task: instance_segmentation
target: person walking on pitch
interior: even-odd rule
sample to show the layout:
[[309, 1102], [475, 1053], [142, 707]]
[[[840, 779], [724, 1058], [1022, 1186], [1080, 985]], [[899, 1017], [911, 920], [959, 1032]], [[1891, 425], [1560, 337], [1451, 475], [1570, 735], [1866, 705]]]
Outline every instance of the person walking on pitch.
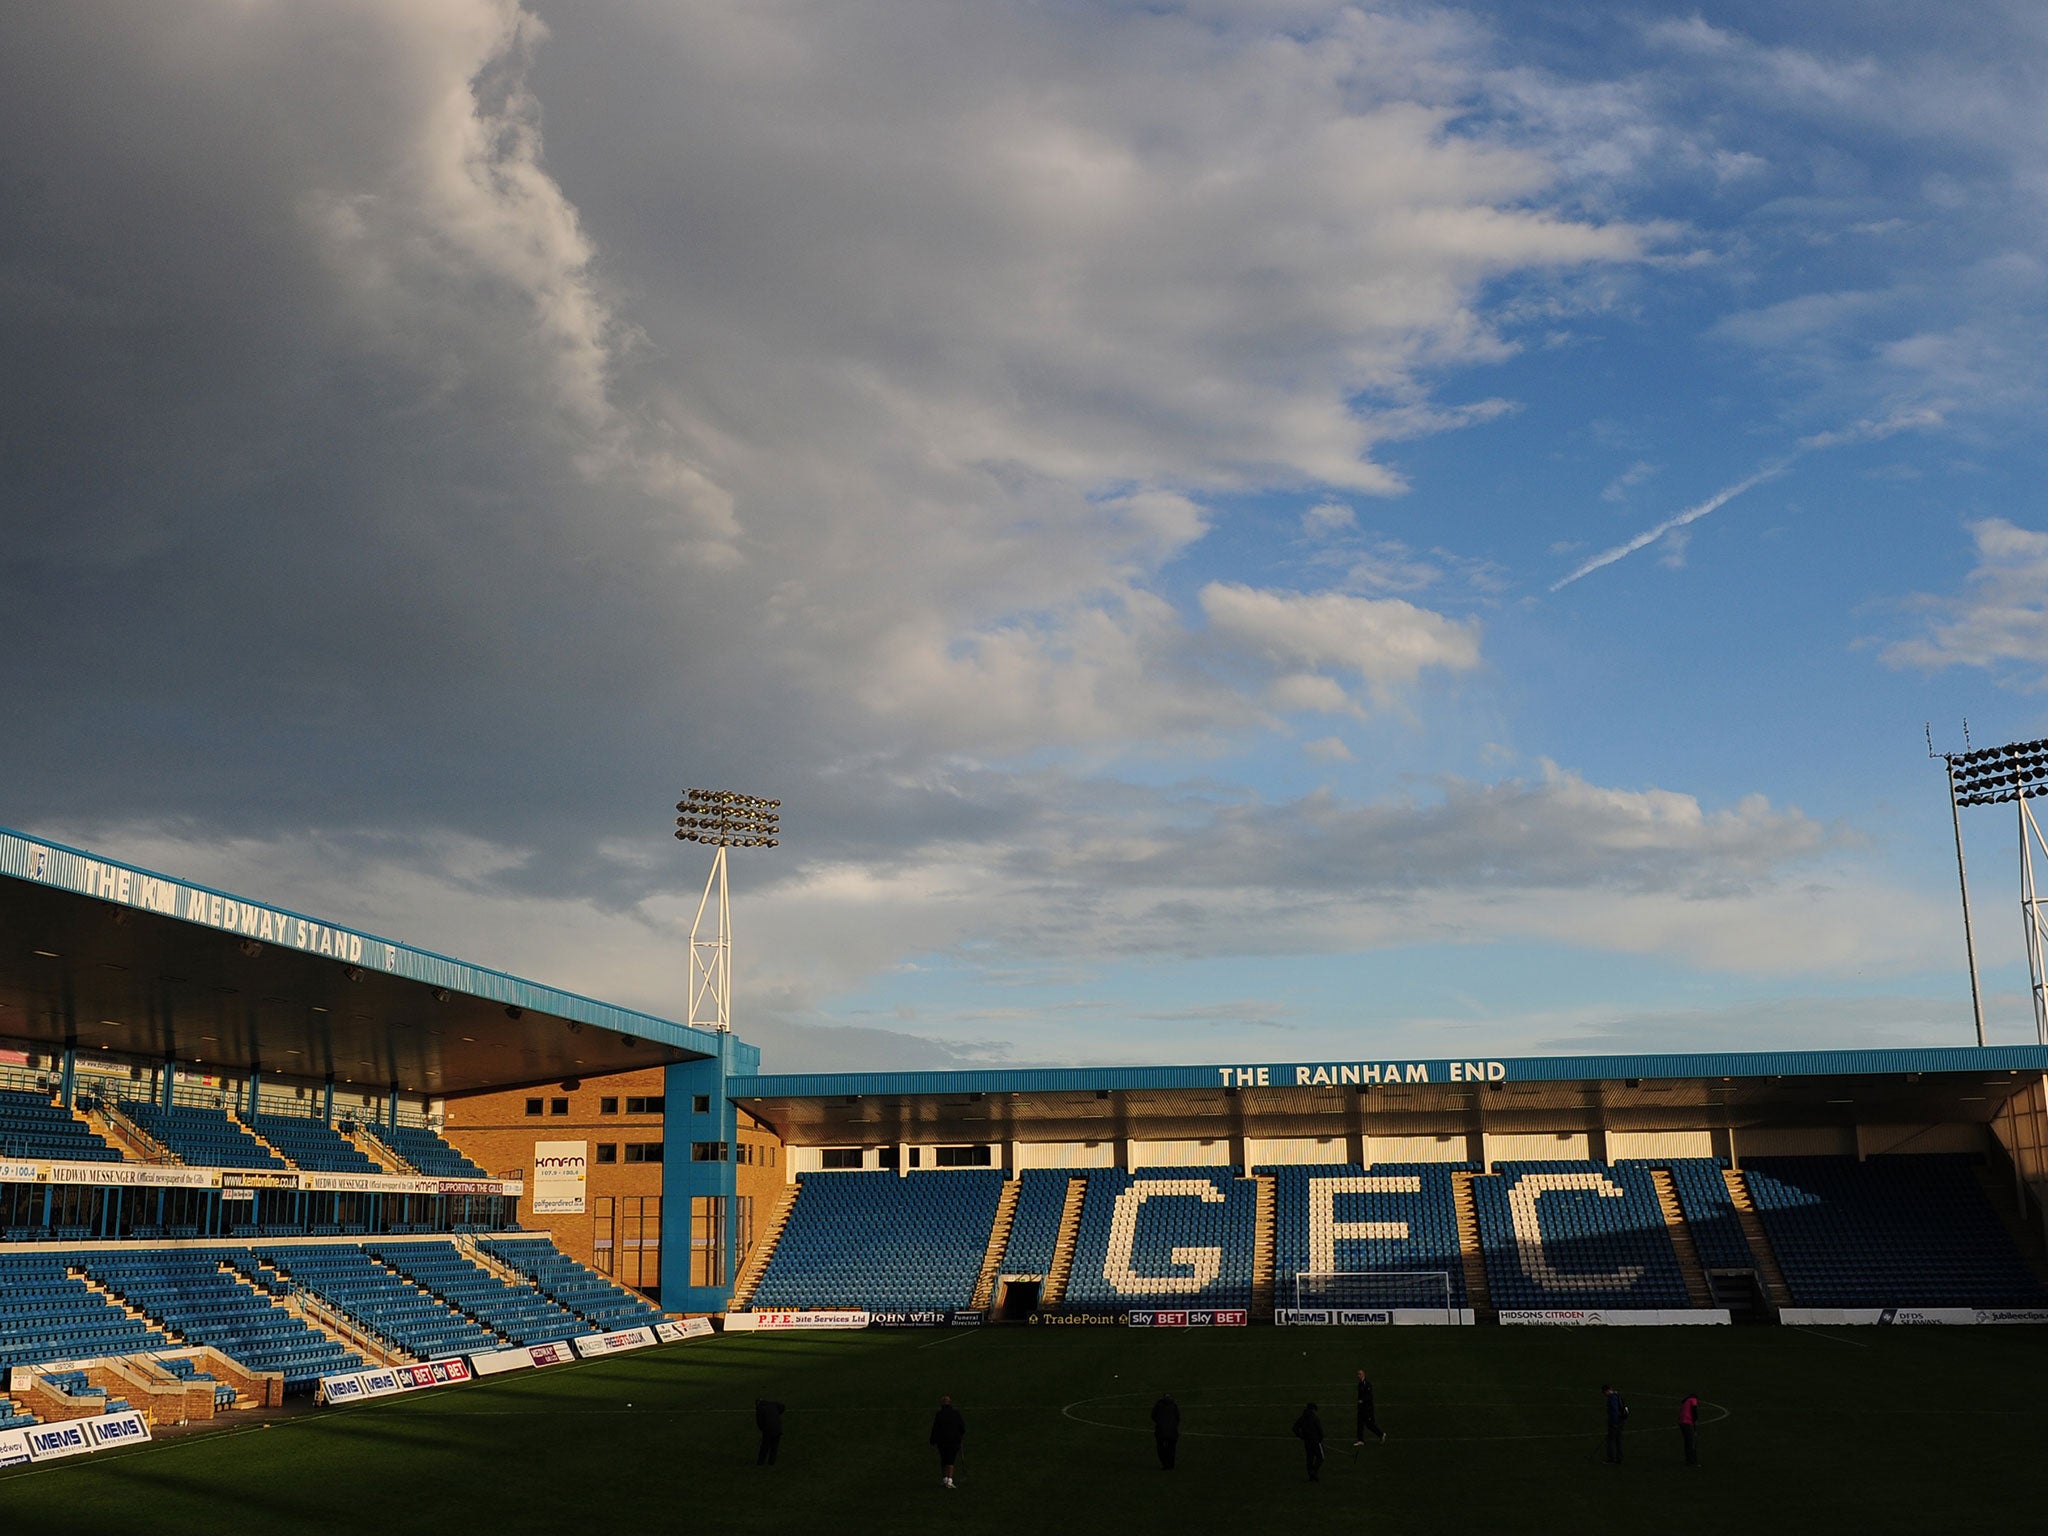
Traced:
[[1168, 1394], [1162, 1396], [1153, 1406], [1151, 1413], [1155, 1434], [1155, 1445], [1162, 1470], [1173, 1470], [1175, 1466], [1180, 1425], [1180, 1409], [1174, 1398]]
[[1682, 1441], [1685, 1464], [1698, 1466], [1697, 1435], [1699, 1400], [1696, 1394], [1688, 1394], [1679, 1405], [1678, 1422]]
[[1316, 1403], [1310, 1401], [1292, 1426], [1292, 1433], [1303, 1442], [1308, 1480], [1319, 1481], [1319, 1471], [1325, 1460], [1324, 1446], [1325, 1434]]
[[954, 1474], [966, 1431], [964, 1418], [954, 1406], [949, 1395], [944, 1395], [935, 1414], [928, 1442], [937, 1452], [942, 1474], [942, 1487], [955, 1488]]
[[756, 1425], [760, 1435], [756, 1465], [774, 1465], [777, 1460], [783, 1429], [784, 1404], [775, 1400], [757, 1399], [755, 1406]]
[[1387, 1439], [1386, 1434], [1376, 1421], [1373, 1383], [1362, 1368], [1357, 1373], [1357, 1403], [1354, 1447], [1362, 1446], [1369, 1431], [1382, 1443]]
[[1623, 1430], [1629, 1411], [1625, 1402], [1618, 1390], [1610, 1384], [1602, 1387], [1605, 1403], [1606, 1427], [1606, 1459], [1609, 1463], [1620, 1464], [1623, 1459]]

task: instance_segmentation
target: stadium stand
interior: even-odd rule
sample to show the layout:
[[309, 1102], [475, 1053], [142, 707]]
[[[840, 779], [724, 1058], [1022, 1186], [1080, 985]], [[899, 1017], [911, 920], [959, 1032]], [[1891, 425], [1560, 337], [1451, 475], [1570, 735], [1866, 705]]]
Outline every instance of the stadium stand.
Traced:
[[375, 1244], [369, 1250], [373, 1256], [453, 1308], [471, 1316], [518, 1345], [560, 1341], [587, 1331], [584, 1323], [574, 1314], [530, 1287], [515, 1288], [471, 1263], [449, 1241]]
[[1044, 1276], [1050, 1272], [1071, 1174], [1065, 1169], [1026, 1169], [1020, 1175], [1021, 1193], [1000, 1267], [1002, 1273]]
[[67, 1272], [74, 1256], [44, 1251], [31, 1253], [0, 1253], [0, 1367], [148, 1352], [173, 1347], [172, 1342], [145, 1321], [128, 1317], [116, 1304]]
[[[1256, 1181], [1239, 1177], [1235, 1168], [1195, 1167], [1090, 1170], [1072, 1276], [1064, 1295], [1065, 1309], [1077, 1312], [1114, 1312], [1136, 1307], [1251, 1307], [1257, 1206]], [[1132, 1200], [1133, 1186], [1149, 1186], [1151, 1192]], [[1166, 1284], [1140, 1277], [1175, 1276]]]
[[374, 1162], [329, 1126], [306, 1117], [266, 1114], [249, 1117], [246, 1124], [296, 1168], [312, 1171], [374, 1173], [383, 1171]]
[[23, 1410], [8, 1397], [0, 1396], [0, 1431], [31, 1426], [39, 1422], [36, 1416]]
[[[1257, 1170], [1274, 1177], [1276, 1193], [1275, 1279], [1278, 1304], [1291, 1307], [1294, 1278], [1303, 1271], [1374, 1272], [1444, 1272], [1450, 1279], [1450, 1306], [1467, 1305], [1450, 1164], [1382, 1164], [1369, 1167], [1346, 1165], [1278, 1165]], [[1345, 1229], [1363, 1223], [1388, 1224], [1370, 1237]], [[1406, 1229], [1403, 1235], [1389, 1230], [1394, 1224]], [[1321, 1186], [1312, 1200], [1312, 1186]]]
[[1949, 1306], [1994, 1308], [2048, 1306], [2048, 1297], [1985, 1198], [1968, 1155], [1877, 1156], [1861, 1162], [1845, 1157], [1758, 1158], [1745, 1160], [1744, 1174], [1780, 1267], [1797, 1303], [1815, 1307]]
[[121, 1162], [121, 1153], [47, 1096], [24, 1090], [0, 1089], [0, 1156], [71, 1162]]
[[187, 1165], [243, 1169], [285, 1169], [287, 1163], [256, 1141], [219, 1109], [179, 1106], [167, 1109], [148, 1101], [122, 1100], [119, 1107], [124, 1115]]
[[478, 1246], [496, 1260], [532, 1280], [542, 1295], [594, 1325], [598, 1332], [648, 1325], [661, 1318], [660, 1309], [583, 1265], [561, 1254], [547, 1237], [546, 1236], [478, 1238]]
[[84, 1253], [78, 1257], [85, 1272], [163, 1328], [190, 1343], [210, 1345], [251, 1370], [281, 1372], [288, 1392], [308, 1387], [320, 1376], [362, 1367], [362, 1358], [290, 1314], [224, 1270], [232, 1255], [220, 1250], [111, 1251]]
[[970, 1303], [991, 1233], [1004, 1177], [998, 1169], [928, 1171], [903, 1177], [885, 1170], [805, 1174], [785, 1230], [750, 1304], [756, 1311], [818, 1306], [893, 1310], [962, 1309]]
[[1674, 1159], [1661, 1163], [1671, 1174], [1684, 1219], [1706, 1270], [1744, 1270], [1756, 1268], [1756, 1260], [1744, 1235], [1735, 1205], [1722, 1175], [1722, 1165], [1717, 1159]]
[[486, 1178], [486, 1172], [433, 1131], [422, 1127], [397, 1126], [365, 1127], [382, 1144], [421, 1174], [434, 1177], [467, 1178]]
[[355, 1245], [310, 1244], [257, 1250], [253, 1256], [307, 1290], [371, 1334], [419, 1358], [428, 1359], [502, 1348], [504, 1343], [487, 1328], [428, 1295]]
[[1592, 1162], [1505, 1162], [1473, 1184], [1492, 1304], [1502, 1310], [1603, 1309], [1653, 1310], [1689, 1308], [1690, 1301], [1648, 1169], [1628, 1164], [1610, 1166]]

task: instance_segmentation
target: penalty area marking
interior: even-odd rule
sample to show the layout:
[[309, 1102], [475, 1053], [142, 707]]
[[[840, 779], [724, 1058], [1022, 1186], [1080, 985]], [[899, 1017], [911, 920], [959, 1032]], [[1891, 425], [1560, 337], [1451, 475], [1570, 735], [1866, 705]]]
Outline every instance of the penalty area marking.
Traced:
[[[1405, 1434], [1389, 1436], [1390, 1441], [1424, 1444], [1575, 1440], [1604, 1432], [1604, 1425], [1598, 1423], [1564, 1432], [1444, 1435], [1440, 1434]], [[1082, 1425], [1132, 1433], [1150, 1433], [1150, 1427], [1091, 1418], [1075, 1410], [1148, 1397], [1148, 1392], [1131, 1392], [1077, 1400], [1062, 1407], [1062, 1416]], [[1515, 1409], [1556, 1405], [1497, 1399], [1420, 1400], [1406, 1405], [1412, 1408], [1469, 1407], [1483, 1409]], [[1283, 1411], [1297, 1403], [1313, 1400], [1305, 1396], [1292, 1396], [1282, 1399], [1252, 1402], [1198, 1402], [1191, 1405], [1193, 1411], [1265, 1409]], [[1182, 1429], [1182, 1437], [1284, 1442], [1294, 1440], [1294, 1435]], [[1702, 1425], [1720, 1423], [1732, 1418], [1732, 1411], [1724, 1405], [1702, 1401]], [[1662, 1394], [1639, 1393], [1640, 1398], [1675, 1405], [1682, 1399]], [[1649, 1433], [1650, 1425], [1625, 1429], [1624, 1433]]]

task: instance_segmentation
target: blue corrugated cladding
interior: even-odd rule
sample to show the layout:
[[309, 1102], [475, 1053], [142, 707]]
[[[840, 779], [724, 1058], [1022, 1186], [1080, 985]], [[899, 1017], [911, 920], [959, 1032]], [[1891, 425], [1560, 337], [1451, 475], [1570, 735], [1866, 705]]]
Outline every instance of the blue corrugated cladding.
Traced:
[[[1032, 1069], [995, 1071], [753, 1075], [730, 1078], [726, 1088], [736, 1098], [810, 1098], [879, 1095], [963, 1095], [975, 1093], [1037, 1093], [1219, 1087], [1225, 1071], [1264, 1070], [1270, 1087], [1293, 1086], [1299, 1070], [1330, 1072], [1343, 1065], [1426, 1069], [1429, 1083], [1451, 1082], [1452, 1059], [1360, 1059], [1359, 1063], [1220, 1064], [1209, 1066]], [[1783, 1076], [1862, 1076], [1997, 1071], [2048, 1072], [2048, 1047], [2035, 1045], [1841, 1051], [1807, 1051], [1495, 1058], [1503, 1069], [1500, 1080], [1512, 1082], [1641, 1079], [1749, 1078]]]

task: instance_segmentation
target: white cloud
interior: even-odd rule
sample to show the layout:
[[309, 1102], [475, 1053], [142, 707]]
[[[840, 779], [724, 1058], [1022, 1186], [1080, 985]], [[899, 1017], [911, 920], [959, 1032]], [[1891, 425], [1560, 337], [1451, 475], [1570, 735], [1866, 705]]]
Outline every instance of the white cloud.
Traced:
[[1326, 537], [1355, 528], [1357, 520], [1353, 507], [1338, 502], [1326, 501], [1317, 504], [1304, 513], [1302, 523], [1304, 533], [1313, 538]]
[[1322, 763], [1338, 763], [1354, 761], [1354, 755], [1347, 744], [1339, 737], [1329, 736], [1306, 742], [1303, 747], [1304, 754], [1314, 761]]
[[2048, 686], [2048, 533], [2023, 528], [2001, 518], [1979, 520], [1969, 527], [1977, 558], [1961, 594], [1946, 597], [1926, 596], [1918, 601], [1931, 614], [1926, 633], [1888, 645], [1880, 654], [1891, 667], [1933, 671], [1964, 665], [1998, 671], [2027, 689]]
[[1295, 593], [1213, 581], [1202, 589], [1199, 600], [1211, 631], [1226, 644], [1279, 666], [1326, 669], [1358, 676], [1376, 701], [1384, 701], [1394, 689], [1415, 683], [1427, 670], [1468, 671], [1479, 665], [1480, 626], [1476, 620], [1458, 621], [1398, 599], [1372, 599], [1337, 593]]

